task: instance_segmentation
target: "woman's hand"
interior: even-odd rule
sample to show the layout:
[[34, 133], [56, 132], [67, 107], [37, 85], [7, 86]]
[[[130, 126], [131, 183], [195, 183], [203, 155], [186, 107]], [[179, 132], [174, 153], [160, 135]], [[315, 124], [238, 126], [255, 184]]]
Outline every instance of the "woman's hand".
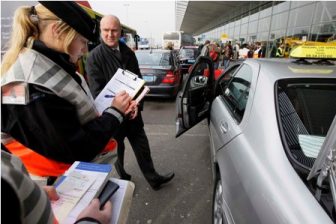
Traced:
[[97, 199], [93, 199], [89, 205], [81, 212], [77, 218], [77, 220], [78, 220], [90, 217], [98, 221], [102, 224], [109, 224], [112, 217], [112, 205], [110, 201], [107, 201], [102, 210], [100, 210], [100, 203], [98, 199], [96, 198]]
[[122, 91], [117, 94], [116, 95], [112, 102], [112, 106], [116, 108], [122, 113], [125, 115], [127, 114], [127, 111], [129, 107], [131, 100], [132, 99], [126, 91]]
[[51, 201], [55, 201], [59, 199], [59, 195], [58, 195], [54, 186], [43, 186], [44, 191], [46, 192], [48, 197]]

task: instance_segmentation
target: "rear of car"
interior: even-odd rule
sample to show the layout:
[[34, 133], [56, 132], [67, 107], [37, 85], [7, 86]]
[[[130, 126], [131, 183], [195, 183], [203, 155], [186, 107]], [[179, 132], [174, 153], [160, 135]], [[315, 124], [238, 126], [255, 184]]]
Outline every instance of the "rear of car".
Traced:
[[[177, 98], [176, 135], [178, 137], [205, 118], [209, 118], [210, 148], [215, 185], [213, 196], [213, 223], [333, 223], [336, 219], [336, 97], [336, 66], [332, 60], [336, 60], [336, 44], [307, 44], [292, 49], [291, 56], [296, 59], [247, 59], [239, 65], [233, 65], [214, 83], [214, 72], [212, 68], [212, 60], [208, 57], [199, 57]], [[204, 76], [205, 71], [209, 73], [208, 77]]]
[[[224, 92], [222, 98], [232, 115], [223, 117], [222, 114], [227, 114], [219, 102], [220, 98], [216, 99], [213, 104], [211, 127], [212, 137], [216, 137], [222, 129], [214, 127], [222, 125], [223, 121], [230, 121], [229, 116], [237, 122], [228, 122], [225, 134], [219, 137], [224, 146], [217, 151], [215, 159], [218, 167], [218, 175], [226, 204], [230, 207], [225, 211], [228, 219], [231, 215], [236, 223], [331, 223], [333, 206], [330, 191], [326, 186], [318, 200], [313, 196], [318, 188], [315, 184], [316, 180], [308, 183], [307, 177], [334, 117], [336, 113], [336, 77], [335, 66], [297, 64], [294, 60], [250, 60], [243, 64], [235, 75], [235, 77]], [[249, 217], [248, 222], [242, 217]], [[239, 196], [240, 200], [232, 195]], [[270, 210], [267, 206], [271, 206]]]
[[146, 81], [146, 85], [151, 89], [147, 96], [171, 98], [175, 97], [177, 93], [180, 86], [181, 75], [177, 61], [175, 55], [169, 50], [151, 50], [149, 51], [137, 51], [136, 54], [139, 64], [140, 70], [144, 80]]
[[196, 46], [184, 46], [179, 50], [178, 57], [181, 68], [182, 74], [188, 73], [189, 67], [195, 63], [198, 47]]

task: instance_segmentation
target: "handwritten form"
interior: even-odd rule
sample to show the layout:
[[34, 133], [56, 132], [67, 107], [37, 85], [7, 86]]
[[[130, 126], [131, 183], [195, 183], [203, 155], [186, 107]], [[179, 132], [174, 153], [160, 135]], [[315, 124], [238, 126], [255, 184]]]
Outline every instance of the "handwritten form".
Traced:
[[76, 206], [78, 202], [86, 193], [95, 180], [95, 176], [91, 175], [86, 175], [79, 172], [74, 171], [69, 174], [64, 180], [56, 189], [57, 192], [60, 198], [56, 201], [52, 201], [52, 208], [57, 219], [61, 223], [68, 215], [72, 209]]
[[145, 83], [145, 81], [139, 78], [134, 74], [130, 72], [119, 68], [117, 71], [98, 96], [96, 97], [95, 101], [95, 105], [99, 113], [101, 114], [104, 110], [112, 105], [113, 98], [114, 98], [116, 94], [124, 90], [133, 98], [135, 96]]

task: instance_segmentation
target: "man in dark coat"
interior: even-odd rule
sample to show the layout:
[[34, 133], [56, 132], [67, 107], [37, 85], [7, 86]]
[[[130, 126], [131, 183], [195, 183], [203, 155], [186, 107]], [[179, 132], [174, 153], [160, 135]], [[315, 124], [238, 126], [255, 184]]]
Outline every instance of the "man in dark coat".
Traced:
[[[121, 25], [119, 19], [111, 14], [102, 18], [100, 25], [102, 43], [90, 52], [87, 60], [86, 69], [88, 76], [89, 85], [93, 96], [96, 97], [116, 72], [118, 68], [120, 68], [128, 70], [142, 78], [137, 60], [134, 52], [123, 43], [119, 41], [121, 34]], [[144, 125], [140, 111], [133, 118], [123, 123], [121, 129], [115, 137], [118, 142], [118, 159], [115, 164], [115, 167], [118, 173], [121, 178], [130, 180], [131, 176], [124, 171], [124, 152], [125, 148], [124, 141], [125, 137], [127, 137], [132, 147], [141, 170], [148, 182], [154, 190], [158, 190], [162, 184], [169, 182], [174, 177], [174, 173], [170, 173], [166, 175], [159, 175], [155, 170], [151, 156], [148, 139], [144, 130]], [[140, 110], [142, 110], [143, 104], [139, 105]]]

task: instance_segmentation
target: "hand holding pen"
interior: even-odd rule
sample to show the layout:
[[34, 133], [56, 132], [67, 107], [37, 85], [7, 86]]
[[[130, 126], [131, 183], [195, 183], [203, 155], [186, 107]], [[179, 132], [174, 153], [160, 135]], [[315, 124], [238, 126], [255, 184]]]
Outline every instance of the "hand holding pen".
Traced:
[[111, 106], [115, 107], [117, 109], [125, 115], [126, 115], [130, 105], [130, 103], [132, 99], [126, 91], [122, 91], [118, 93], [117, 93], [114, 98]]

